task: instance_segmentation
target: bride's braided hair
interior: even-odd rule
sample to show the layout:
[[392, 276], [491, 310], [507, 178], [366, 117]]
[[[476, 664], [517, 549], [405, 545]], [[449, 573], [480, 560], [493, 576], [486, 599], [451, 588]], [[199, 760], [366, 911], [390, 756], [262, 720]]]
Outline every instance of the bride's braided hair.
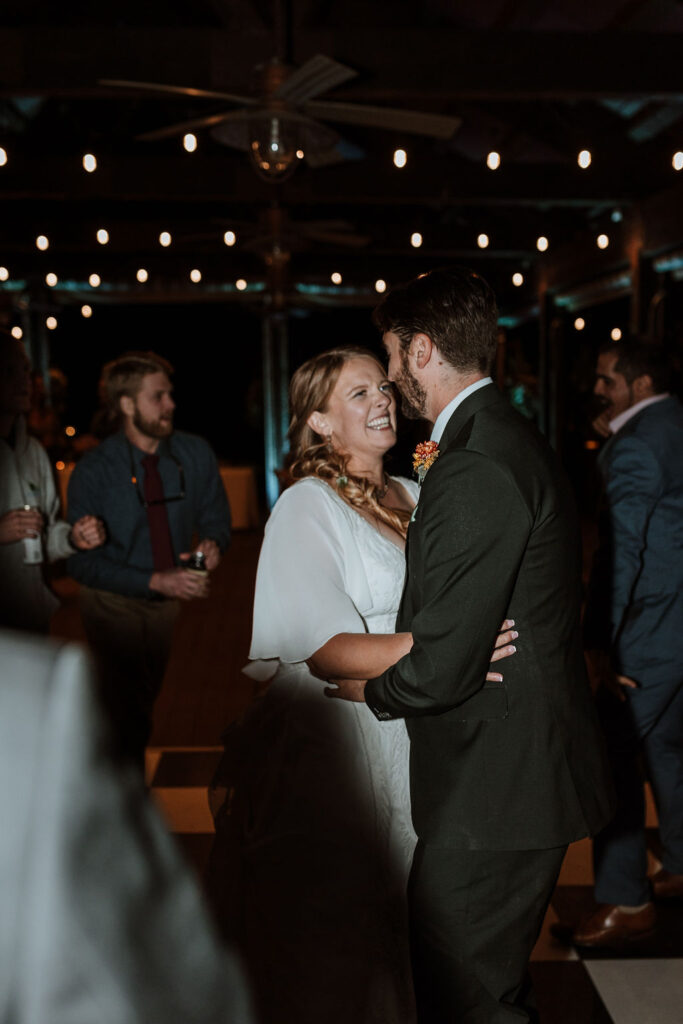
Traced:
[[369, 350], [359, 347], [339, 347], [314, 356], [297, 369], [292, 378], [290, 386], [291, 419], [288, 434], [290, 445], [288, 472], [291, 481], [314, 476], [331, 484], [344, 501], [354, 508], [367, 511], [401, 535], [406, 536], [410, 515], [406, 510], [385, 508], [380, 501], [382, 492], [370, 480], [348, 471], [349, 455], [335, 450], [329, 441], [320, 439], [306, 421], [314, 411], [324, 412], [344, 364], [350, 359], [360, 357], [368, 358], [381, 367], [375, 355]]

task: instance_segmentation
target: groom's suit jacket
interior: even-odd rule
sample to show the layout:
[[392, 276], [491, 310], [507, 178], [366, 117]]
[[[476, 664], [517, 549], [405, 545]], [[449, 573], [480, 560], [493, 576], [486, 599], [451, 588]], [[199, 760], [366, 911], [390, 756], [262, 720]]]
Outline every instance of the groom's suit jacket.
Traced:
[[[611, 817], [611, 786], [584, 665], [580, 633], [580, 535], [570, 486], [545, 440], [489, 385], [473, 393], [455, 410], [439, 443], [440, 455], [427, 474], [408, 536], [406, 581], [396, 629], [414, 633], [413, 650], [381, 676], [367, 683], [366, 701], [379, 719], [405, 717], [411, 740], [411, 795], [415, 830], [424, 842], [469, 849], [512, 850], [553, 848], [598, 831]], [[519, 633], [516, 655], [496, 664], [504, 683], [485, 682], [496, 634], [505, 617], [514, 618]]]

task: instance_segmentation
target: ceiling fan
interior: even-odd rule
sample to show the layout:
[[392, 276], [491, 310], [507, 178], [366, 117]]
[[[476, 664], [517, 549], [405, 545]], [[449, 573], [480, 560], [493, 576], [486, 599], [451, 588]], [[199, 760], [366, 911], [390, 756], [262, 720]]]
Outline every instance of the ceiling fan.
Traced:
[[[453, 116], [321, 99], [322, 94], [358, 76], [357, 71], [324, 55], [314, 56], [296, 69], [284, 59], [285, 45], [276, 42], [277, 56], [257, 68], [258, 96], [247, 96], [182, 86], [122, 80], [101, 79], [103, 85], [204, 99], [223, 100], [232, 105], [229, 109], [181, 122], [145, 133], [138, 138], [154, 141], [207, 127], [220, 143], [249, 152], [258, 175], [270, 182], [279, 182], [288, 177], [303, 157], [311, 167], [320, 167], [362, 153], [344, 141], [326, 122], [358, 125], [448, 140], [460, 126], [461, 118]], [[275, 4], [276, 37], [284, 38], [282, 7]]]

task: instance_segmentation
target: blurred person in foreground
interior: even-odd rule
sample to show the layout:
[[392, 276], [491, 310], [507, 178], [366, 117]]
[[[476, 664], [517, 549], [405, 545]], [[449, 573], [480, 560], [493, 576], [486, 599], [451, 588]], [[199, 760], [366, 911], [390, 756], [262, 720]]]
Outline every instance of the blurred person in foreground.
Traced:
[[[598, 355], [595, 392], [606, 405], [597, 429], [609, 438], [598, 457], [603, 489], [599, 526], [599, 543], [591, 575], [584, 624], [584, 639], [618, 795], [618, 812], [611, 825], [594, 841], [595, 893], [598, 908], [579, 923], [573, 931], [573, 942], [583, 946], [613, 946], [649, 934], [656, 924], [653, 898], [683, 897], [683, 407], [671, 394], [667, 356], [658, 346], [634, 339], [605, 347]], [[648, 881], [642, 758], [646, 766], [658, 811], [663, 867]]]
[[0, 780], [0, 1023], [10, 1024], [248, 1024], [251, 1019], [243, 982], [234, 960], [218, 946], [195, 883], [133, 769], [117, 771], [109, 753], [110, 737], [94, 696], [90, 666], [81, 648], [0, 631]]
[[[74, 521], [87, 512], [99, 516], [106, 525], [107, 539], [102, 549], [70, 557], [67, 571], [81, 583], [80, 604], [85, 632], [97, 661], [105, 704], [114, 722], [122, 754], [144, 763], [144, 751], [151, 732], [153, 705], [160, 690], [171, 647], [172, 632], [182, 602], [207, 597], [209, 573], [216, 568], [230, 537], [230, 511], [214, 454], [205, 440], [173, 429], [172, 365], [152, 352], [124, 354], [103, 368], [102, 386], [111, 418], [119, 428], [75, 466], [69, 485], [69, 515]], [[184, 568], [195, 533], [201, 539], [194, 550], [203, 552], [208, 573], [193, 573]]]
[[41, 443], [27, 434], [26, 417], [31, 407], [31, 383], [30, 364], [22, 342], [0, 333], [0, 578], [0, 626], [46, 633], [52, 615], [60, 603], [44, 577], [44, 556], [51, 562], [68, 557], [78, 550], [92, 550], [104, 542], [104, 531], [101, 523], [90, 513], [76, 517], [71, 525], [59, 518], [60, 507], [49, 458]]

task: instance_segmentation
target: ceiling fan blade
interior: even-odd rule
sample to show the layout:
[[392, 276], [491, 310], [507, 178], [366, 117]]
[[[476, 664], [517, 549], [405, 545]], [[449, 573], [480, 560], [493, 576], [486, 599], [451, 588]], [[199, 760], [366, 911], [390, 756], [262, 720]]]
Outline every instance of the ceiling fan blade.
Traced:
[[321, 94], [348, 80], [357, 77], [358, 73], [354, 70], [328, 57], [318, 54], [292, 73], [279, 87], [274, 94], [278, 99], [283, 99], [292, 104], [298, 104]]
[[259, 105], [260, 101], [254, 98], [221, 92], [187, 87], [136, 81], [100, 79], [97, 84], [130, 89], [156, 92], [160, 92], [197, 98], [218, 99], [244, 106], [252, 106]]
[[159, 129], [144, 133], [136, 137], [140, 141], [151, 141], [174, 136], [195, 129], [208, 128], [229, 121], [246, 121], [248, 114], [244, 111], [225, 111], [225, 112], [181, 122]]
[[462, 118], [422, 112], [327, 101], [312, 101], [304, 104], [303, 108], [305, 113], [323, 120], [401, 131], [445, 139], [449, 139], [462, 124]]

